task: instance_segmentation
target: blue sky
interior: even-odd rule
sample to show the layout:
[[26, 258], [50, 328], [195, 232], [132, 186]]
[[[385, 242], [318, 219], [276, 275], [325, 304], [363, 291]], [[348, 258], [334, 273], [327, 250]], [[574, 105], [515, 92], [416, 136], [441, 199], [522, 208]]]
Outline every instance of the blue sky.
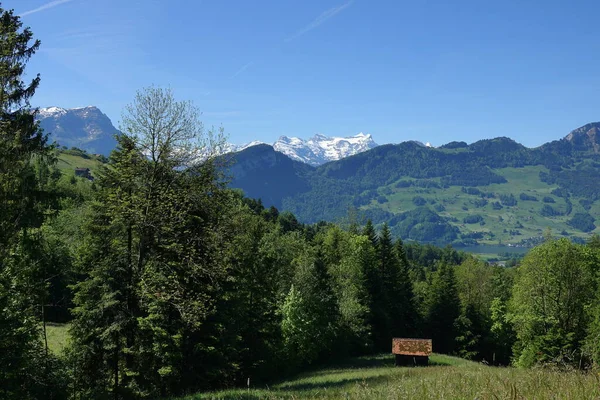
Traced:
[[205, 126], [223, 126], [232, 143], [243, 143], [256, 139], [271, 143], [281, 135], [308, 137], [318, 133], [336, 137], [370, 132], [379, 144], [418, 140], [438, 145], [454, 140], [472, 141], [506, 135], [530, 147], [565, 136], [569, 131], [588, 122], [600, 120], [600, 34], [597, 30], [600, 1], [518, 0], [489, 1], [473, 0], [253, 0], [17, 0], [1, 2], [4, 8], [13, 8], [43, 45], [29, 63], [28, 72], [41, 73], [42, 83], [32, 103], [37, 106], [75, 107], [95, 104], [117, 124], [124, 106], [132, 100], [136, 90], [152, 84], [171, 87], [179, 99], [191, 100], [202, 110]]

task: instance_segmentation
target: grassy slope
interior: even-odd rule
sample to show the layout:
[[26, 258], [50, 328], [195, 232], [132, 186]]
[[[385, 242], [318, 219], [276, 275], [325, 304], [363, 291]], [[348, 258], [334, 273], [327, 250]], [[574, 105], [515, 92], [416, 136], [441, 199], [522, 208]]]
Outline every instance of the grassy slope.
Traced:
[[215, 399], [273, 399], [288, 398], [292, 399], [307, 398], [354, 399], [564, 399], [596, 399], [600, 397], [600, 379], [597, 374], [563, 373], [537, 369], [528, 370], [488, 367], [480, 364], [442, 355], [432, 355], [431, 360], [432, 366], [414, 368], [393, 366], [393, 359], [391, 355], [383, 355], [375, 357], [365, 357], [353, 360], [350, 364], [314, 371], [263, 389], [241, 390], [231, 390], [187, 396], [178, 400]]
[[[380, 205], [375, 200], [365, 208], [379, 208], [396, 213], [407, 211], [416, 208], [412, 201], [415, 196], [424, 197], [428, 202], [427, 206], [433, 208], [440, 203], [446, 210], [438, 213], [445, 217], [455, 217], [459, 222], [450, 222], [460, 229], [461, 233], [484, 232], [484, 238], [477, 241], [481, 244], [497, 245], [510, 243], [515, 244], [526, 238], [541, 236], [546, 228], [551, 228], [554, 235], [558, 235], [565, 230], [570, 236], [588, 238], [590, 234], [584, 233], [568, 226], [567, 222], [576, 212], [586, 212], [579, 203], [580, 198], [576, 197], [571, 198], [573, 208], [570, 216], [545, 217], [539, 214], [545, 203], [542, 200], [544, 196], [552, 197], [555, 201], [551, 206], [558, 211], [564, 212], [566, 208], [565, 199], [550, 194], [558, 185], [549, 185], [539, 180], [539, 172], [548, 170], [541, 166], [530, 166], [522, 168], [504, 168], [493, 171], [507, 178], [508, 183], [477, 187], [483, 192], [492, 192], [497, 195], [495, 199], [488, 199], [488, 205], [479, 208], [473, 203], [481, 197], [462, 193], [461, 187], [453, 186], [446, 189], [412, 187], [404, 188], [396, 188], [393, 184], [378, 190], [382, 195], [386, 189], [393, 193], [386, 195], [389, 201]], [[517, 201], [517, 205], [513, 207], [505, 207], [500, 210], [494, 210], [491, 203], [498, 200], [501, 194], [513, 194]], [[485, 225], [463, 223], [464, 216], [479, 214], [484, 218]], [[594, 204], [589, 213], [600, 221], [600, 204]], [[524, 201], [519, 198], [521, 193], [537, 197], [538, 201]], [[511, 231], [520, 231], [521, 235], [511, 235]], [[600, 233], [600, 227], [593, 232]]]
[[75, 168], [90, 168], [92, 174], [93, 176], [102, 164], [96, 157], [92, 156], [89, 158], [85, 158], [75, 155], [66, 153], [62, 151], [58, 151], [58, 157], [57, 168], [67, 174], [74, 174]]
[[48, 349], [55, 354], [60, 355], [65, 347], [67, 342], [68, 336], [68, 324], [47, 323], [46, 328], [46, 332], [48, 343]]

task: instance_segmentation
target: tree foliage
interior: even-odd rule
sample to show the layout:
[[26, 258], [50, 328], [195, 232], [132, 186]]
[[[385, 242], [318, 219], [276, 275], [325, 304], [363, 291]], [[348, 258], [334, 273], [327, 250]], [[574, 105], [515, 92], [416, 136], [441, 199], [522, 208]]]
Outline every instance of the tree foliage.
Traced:
[[538, 363], [569, 360], [574, 354], [578, 352], [585, 337], [588, 318], [586, 311], [594, 297], [594, 283], [595, 267], [592, 258], [583, 246], [572, 244], [565, 238], [558, 240], [550, 240], [532, 250], [524, 259], [517, 272], [511, 304], [511, 316], [518, 339], [516, 356], [518, 365], [529, 366]]
[[2, 211], [0, 215], [0, 383], [0, 397], [10, 399], [22, 399], [63, 396], [61, 382], [57, 380], [59, 373], [54, 371], [57, 363], [43, 346], [39, 336], [46, 334], [43, 328], [47, 276], [45, 268], [43, 237], [39, 229], [47, 211], [52, 211], [50, 173], [51, 155], [46, 136], [34, 120], [35, 110], [31, 109], [29, 101], [39, 84], [39, 75], [28, 81], [24, 80], [26, 64], [39, 48], [40, 42], [34, 39], [30, 28], [24, 28], [18, 16], [0, 7], [0, 202]]

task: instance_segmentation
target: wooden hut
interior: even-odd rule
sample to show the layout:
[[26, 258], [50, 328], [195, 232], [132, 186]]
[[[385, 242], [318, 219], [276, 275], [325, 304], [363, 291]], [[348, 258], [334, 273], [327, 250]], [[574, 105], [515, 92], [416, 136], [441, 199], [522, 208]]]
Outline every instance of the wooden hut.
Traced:
[[432, 352], [432, 339], [393, 338], [392, 343], [392, 352], [395, 356], [396, 365], [428, 365], [428, 359]]

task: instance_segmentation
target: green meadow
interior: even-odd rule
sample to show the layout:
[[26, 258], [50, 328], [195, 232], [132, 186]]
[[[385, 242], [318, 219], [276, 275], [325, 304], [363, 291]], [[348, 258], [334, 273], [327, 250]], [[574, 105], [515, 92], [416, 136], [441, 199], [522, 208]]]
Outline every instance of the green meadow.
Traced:
[[308, 372], [270, 386], [257, 387], [196, 394], [171, 400], [233, 399], [424, 399], [598, 399], [600, 395], [600, 376], [595, 373], [588, 373], [557, 371], [545, 369], [523, 369], [499, 367], [493, 367], [449, 356], [433, 354], [428, 367], [395, 367], [392, 354], [357, 358], [341, 364]]

